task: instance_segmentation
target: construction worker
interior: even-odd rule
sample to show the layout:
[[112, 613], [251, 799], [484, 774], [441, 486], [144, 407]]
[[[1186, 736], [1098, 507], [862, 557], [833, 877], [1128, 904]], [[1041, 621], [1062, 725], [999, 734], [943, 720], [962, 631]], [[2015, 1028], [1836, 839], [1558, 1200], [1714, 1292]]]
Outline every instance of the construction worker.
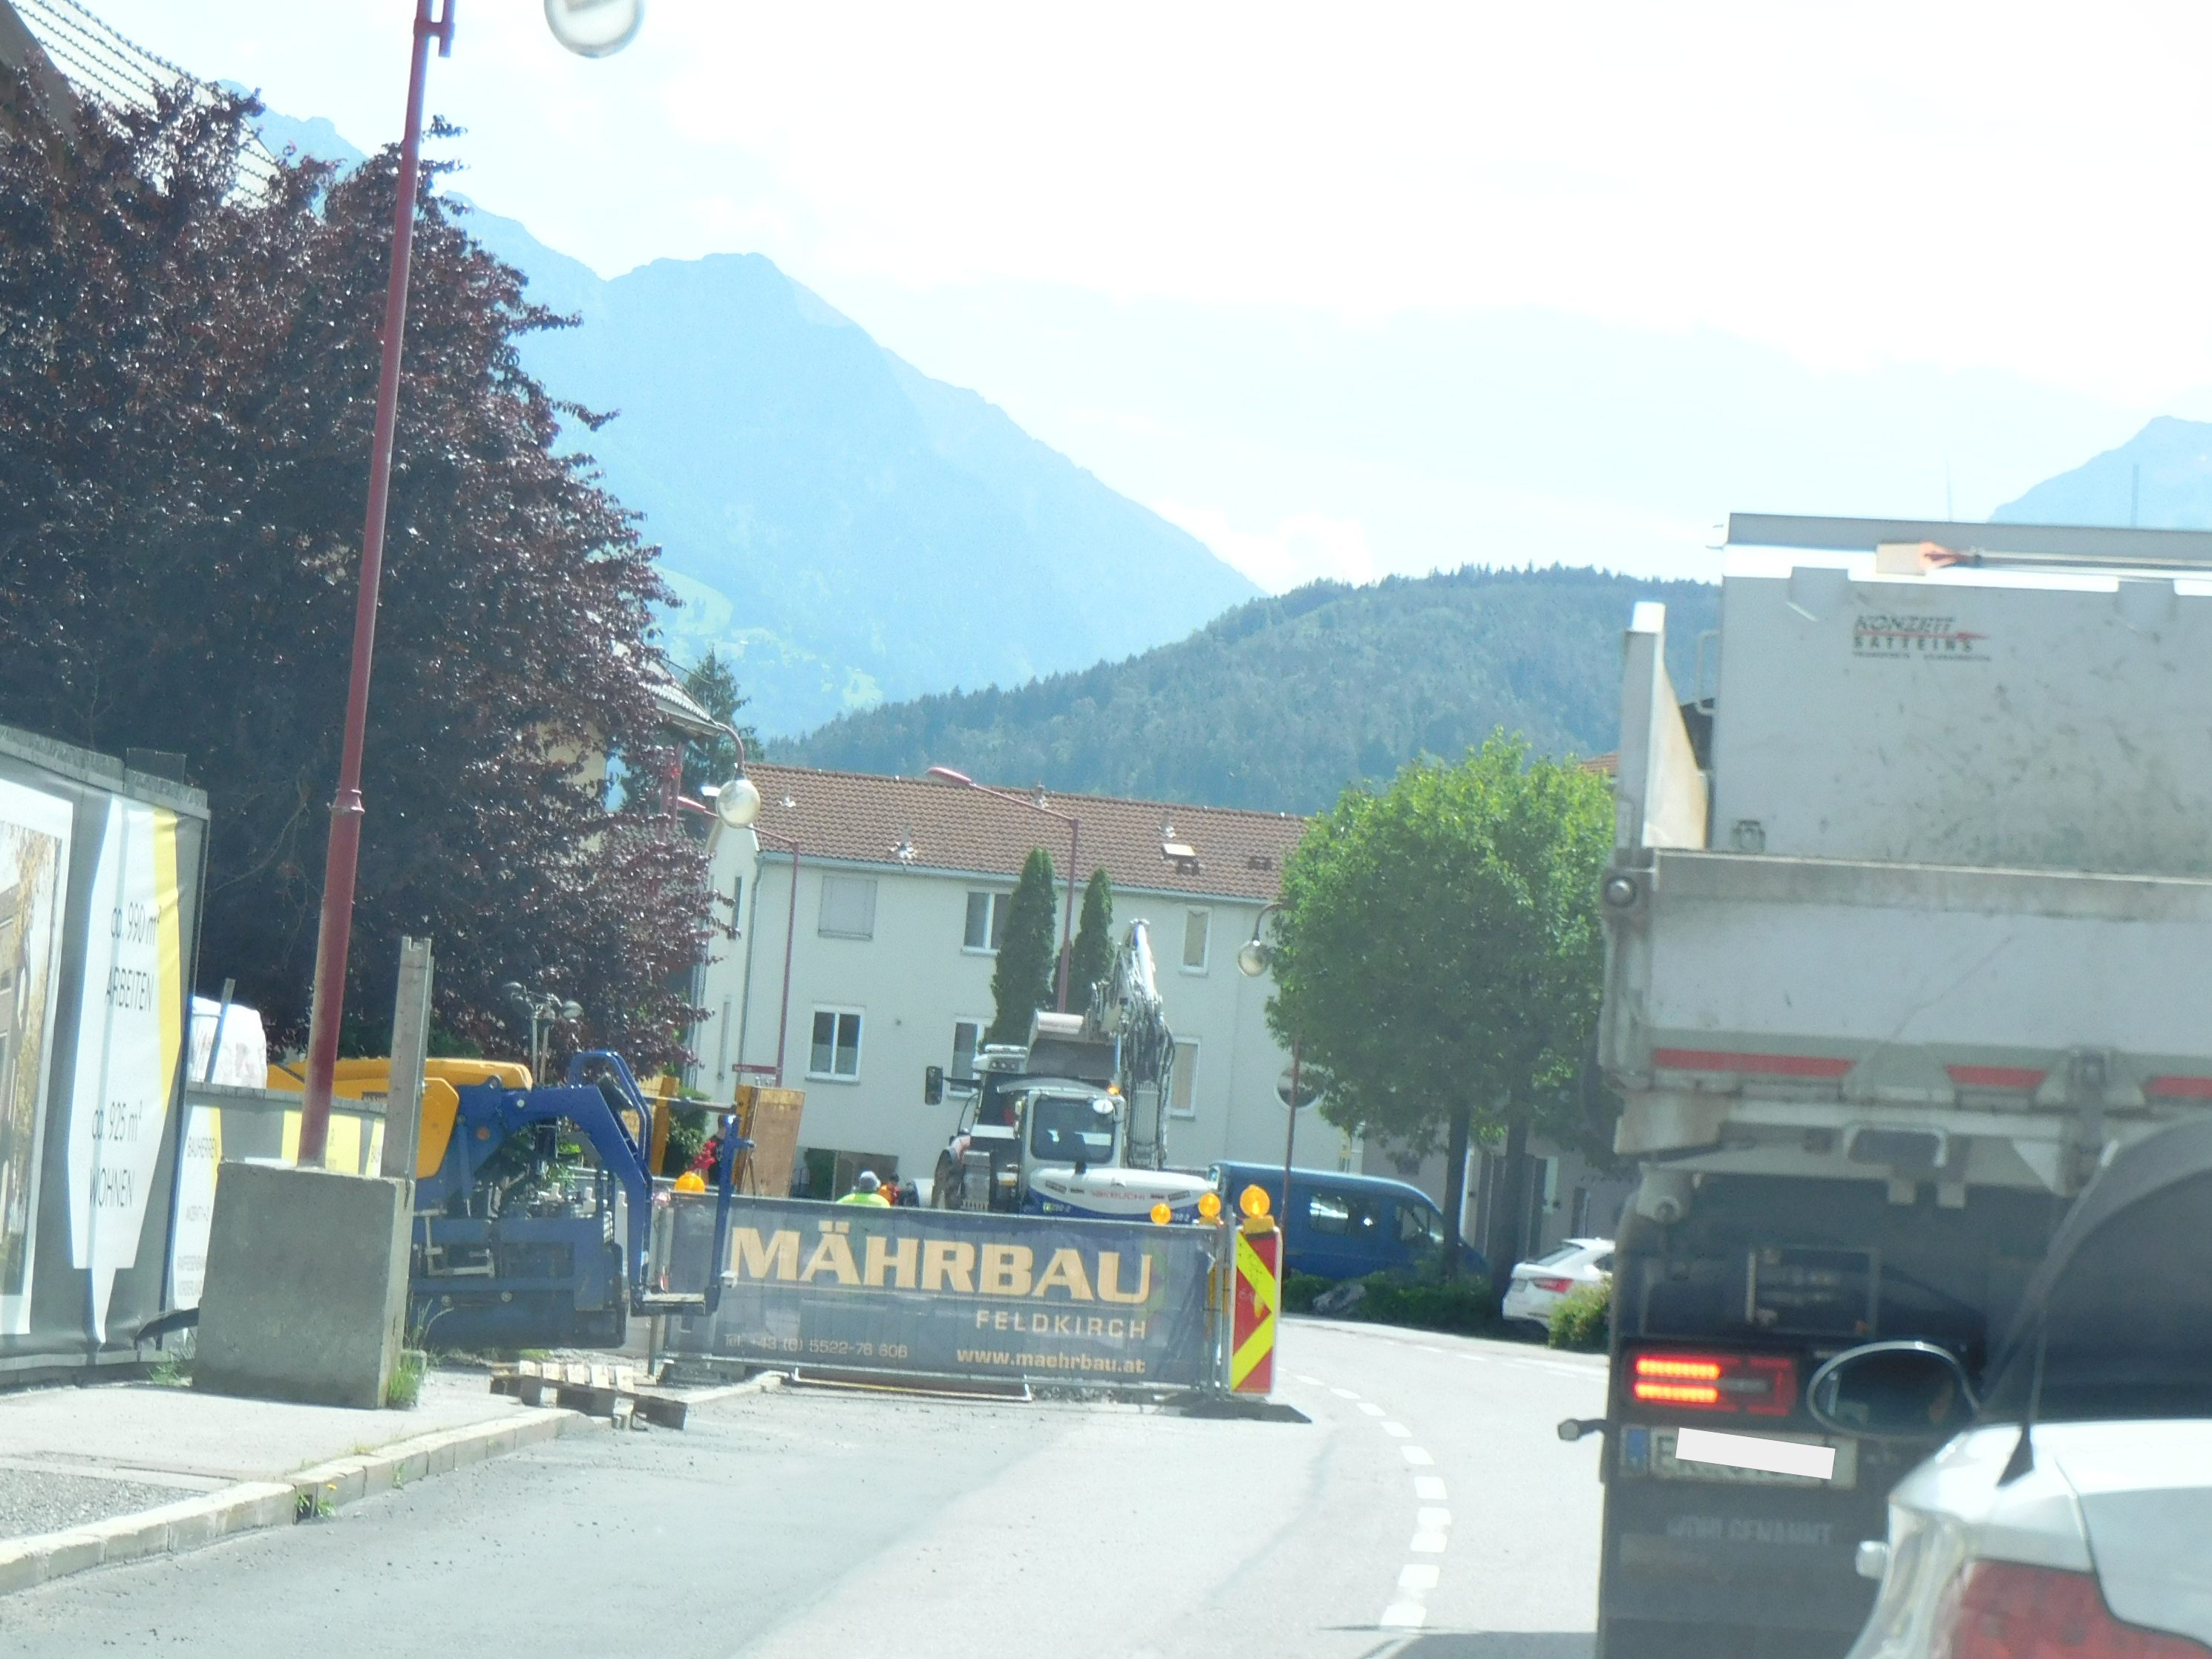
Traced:
[[889, 1203], [879, 1190], [882, 1182], [872, 1170], [862, 1170], [857, 1178], [854, 1190], [837, 1200], [839, 1204], [860, 1205], [889, 1207]]

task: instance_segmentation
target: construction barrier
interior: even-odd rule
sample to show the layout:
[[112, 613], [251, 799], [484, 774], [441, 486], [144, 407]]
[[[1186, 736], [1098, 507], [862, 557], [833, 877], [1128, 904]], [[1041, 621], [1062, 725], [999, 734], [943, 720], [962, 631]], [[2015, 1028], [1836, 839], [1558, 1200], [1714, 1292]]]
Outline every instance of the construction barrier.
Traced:
[[[666, 1350], [763, 1365], [1148, 1389], [1212, 1389], [1220, 1386], [1213, 1291], [1226, 1229], [749, 1198], [733, 1200], [724, 1290], [716, 1313], [671, 1319], [662, 1338]], [[711, 1221], [711, 1199], [678, 1197], [679, 1235]]]
[[0, 1380], [133, 1358], [130, 1335], [164, 1309], [182, 1114], [178, 1109], [189, 1030], [207, 808], [200, 792], [103, 757], [16, 731], [0, 729]]
[[1271, 1392], [1280, 1298], [1279, 1268], [1282, 1234], [1270, 1225], [1265, 1232], [1238, 1229], [1234, 1247], [1234, 1289], [1229, 1351], [1229, 1384], [1233, 1393], [1265, 1395]]

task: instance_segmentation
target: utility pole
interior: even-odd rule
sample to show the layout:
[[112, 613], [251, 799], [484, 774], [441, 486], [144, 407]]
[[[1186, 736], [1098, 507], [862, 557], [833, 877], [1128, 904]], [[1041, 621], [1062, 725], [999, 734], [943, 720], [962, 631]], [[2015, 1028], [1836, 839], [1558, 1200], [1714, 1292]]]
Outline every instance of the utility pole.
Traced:
[[412, 243], [420, 172], [420, 140], [429, 46], [435, 40], [441, 57], [451, 56], [455, 0], [445, 0], [434, 16], [432, 0], [416, 0], [410, 76], [395, 206], [392, 265], [387, 289], [360, 579], [338, 784], [332, 805], [311, 1013], [310, 1041], [298, 1149], [300, 1164], [319, 1168], [325, 1154], [344, 993], [363, 808], [361, 788], [366, 717], [380, 583]]

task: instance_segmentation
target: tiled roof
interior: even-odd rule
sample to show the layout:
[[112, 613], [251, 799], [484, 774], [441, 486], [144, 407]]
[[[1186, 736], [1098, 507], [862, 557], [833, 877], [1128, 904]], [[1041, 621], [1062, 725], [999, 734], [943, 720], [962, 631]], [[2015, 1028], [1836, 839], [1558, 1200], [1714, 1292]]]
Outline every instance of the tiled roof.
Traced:
[[1618, 751], [1583, 760], [1577, 763], [1581, 770], [1598, 774], [1610, 777], [1618, 774]]
[[[747, 771], [763, 798], [758, 827], [769, 848], [795, 839], [805, 855], [1015, 878], [1031, 848], [1050, 852], [1057, 875], [1066, 877], [1068, 832], [1066, 824], [1024, 805], [946, 781], [755, 763]], [[1044, 794], [1042, 805], [1080, 821], [1080, 879], [1103, 866], [1115, 886], [1263, 901], [1276, 896], [1283, 860], [1300, 839], [1306, 823], [1297, 816], [1074, 794]], [[1190, 849], [1195, 861], [1170, 858], [1162, 848], [1169, 842]], [[1031, 791], [1014, 789], [1024, 799], [1038, 798]]]

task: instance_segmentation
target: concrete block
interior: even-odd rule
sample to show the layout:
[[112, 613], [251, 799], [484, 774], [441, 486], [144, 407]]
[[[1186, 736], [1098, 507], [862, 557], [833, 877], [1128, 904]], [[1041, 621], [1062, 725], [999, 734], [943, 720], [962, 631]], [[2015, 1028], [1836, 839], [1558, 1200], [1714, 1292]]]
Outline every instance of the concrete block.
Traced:
[[43, 1547], [43, 1580], [50, 1580], [97, 1566], [106, 1559], [106, 1540], [99, 1534], [84, 1531], [74, 1531], [67, 1533], [46, 1534], [37, 1541]]
[[219, 1168], [193, 1371], [195, 1387], [242, 1396], [374, 1409], [381, 1407], [402, 1346], [406, 1304], [410, 1196], [404, 1181], [227, 1162]]
[[34, 1540], [0, 1546], [0, 1595], [35, 1587], [45, 1579], [46, 1553]]

